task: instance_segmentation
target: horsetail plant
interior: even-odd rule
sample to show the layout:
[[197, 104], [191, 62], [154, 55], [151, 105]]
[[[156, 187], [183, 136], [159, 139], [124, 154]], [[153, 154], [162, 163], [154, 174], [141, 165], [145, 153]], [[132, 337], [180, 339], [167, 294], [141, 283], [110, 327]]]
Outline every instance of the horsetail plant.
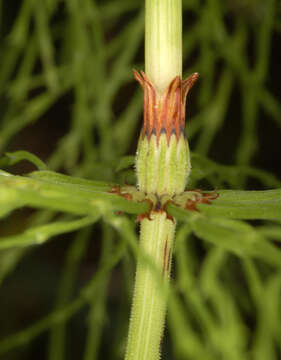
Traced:
[[[173, 245], [176, 223], [175, 219], [166, 213], [165, 206], [174, 197], [183, 193], [191, 168], [188, 143], [184, 134], [186, 95], [199, 76], [196, 72], [182, 82], [182, 17], [181, 0], [146, 0], [145, 25], [145, 73], [134, 71], [134, 76], [144, 90], [144, 122], [138, 145], [136, 160], [136, 168], [138, 183], [138, 189], [151, 204], [151, 209], [148, 214], [140, 217], [140, 246], [145, 254], [151, 257], [167, 285], [170, 275]], [[167, 300], [156, 277], [152, 274], [150, 266], [139, 257], [137, 268], [133, 301], [126, 355], [125, 360], [153, 360], [159, 358], [159, 349], [164, 327]]]
[[[60, 16], [62, 1], [54, 0], [48, 5], [31, 6], [32, 1], [24, 0], [9, 32], [9, 17], [4, 21], [3, 34], [7, 33], [3, 48], [0, 75], [2, 94], [1, 151], [9, 142], [9, 152], [0, 156], [0, 218], [12, 216], [1, 230], [0, 243], [0, 284], [5, 283], [0, 298], [3, 319], [0, 329], [0, 356], [23, 347], [19, 356], [42, 355], [42, 338], [35, 344], [36, 352], [28, 345], [44, 332], [49, 335], [48, 356], [50, 360], [78, 357], [87, 360], [118, 358], [125, 356], [125, 360], [159, 360], [167, 307], [171, 343], [175, 359], [262, 359], [275, 360], [281, 352], [280, 332], [281, 251], [277, 243], [281, 241], [281, 181], [271, 173], [248, 166], [257, 138], [255, 131], [259, 105], [279, 124], [280, 105], [263, 80], [266, 76], [273, 28], [278, 30], [277, 1], [269, 0], [260, 10], [260, 19], [255, 8], [255, 22], [248, 26], [247, 18], [230, 6], [221, 6], [219, 1], [199, 2], [185, 1], [185, 9], [196, 15], [196, 21], [188, 27], [183, 46], [185, 59], [198, 47], [200, 51], [196, 67], [203, 76], [199, 97], [199, 113], [189, 126], [189, 137], [198, 136], [196, 153], [191, 153], [193, 171], [191, 175], [190, 153], [184, 130], [186, 97], [198, 77], [197, 72], [182, 80], [182, 0], [146, 0], [145, 21], [145, 72], [134, 71], [134, 75], [144, 92], [144, 123], [139, 139], [136, 160], [127, 154], [137, 122], [133, 121], [142, 109], [138, 94], [134, 94], [123, 109], [117, 109], [116, 116], [111, 116], [118, 90], [129, 78], [131, 63], [140, 47], [143, 31], [143, 14], [141, 10], [116, 36], [111, 36], [116, 20], [137, 7], [138, 2], [114, 0], [102, 2], [65, 0], [65, 16]], [[23, 267], [45, 269], [45, 260], [39, 265], [37, 249], [54, 237], [79, 231], [66, 251], [65, 265], [52, 268], [47, 282], [40, 280], [40, 271], [32, 271], [33, 281], [45, 304], [47, 288], [55, 289], [58, 272], [63, 269], [55, 309], [33, 323], [36, 313], [31, 309], [31, 324], [11, 334], [5, 334], [21, 326], [22, 316], [12, 310], [16, 305], [28, 318], [28, 307], [40, 297], [25, 297], [23, 277], [32, 274]], [[17, 149], [20, 131], [34, 122], [49, 116], [52, 109], [69, 93], [73, 94], [73, 122], [45, 164], [34, 154]], [[234, 87], [241, 86], [242, 140], [237, 152], [245, 157], [243, 166], [219, 164], [205, 156], [222, 126]], [[107, 296], [111, 296], [110, 276], [120, 262], [123, 277], [118, 284], [125, 287], [117, 294], [122, 297], [131, 284], [129, 246], [138, 258], [128, 338], [124, 332], [128, 317], [123, 318], [123, 300], [118, 311], [107, 313]], [[88, 282], [78, 290], [76, 284], [85, 283], [85, 270], [78, 274], [87, 251], [100, 248], [102, 243], [99, 265], [94, 267]], [[27, 161], [38, 170], [18, 175], [12, 174], [8, 168], [22, 161]], [[256, 45], [256, 66], [248, 65], [246, 46], [254, 35]], [[201, 190], [186, 191], [184, 186], [195, 187], [202, 179], [218, 191], [204, 194]], [[136, 164], [137, 186], [123, 184], [125, 175], [132, 174], [130, 166]], [[240, 185], [252, 178], [263, 186], [262, 190], [243, 190]], [[11, 213], [26, 207], [38, 210], [25, 221], [23, 212]], [[125, 214], [136, 215], [140, 225], [140, 241], [138, 246], [134, 220]], [[173, 284], [169, 285], [173, 252], [175, 257], [176, 276]], [[80, 330], [68, 331], [69, 323], [75, 315]], [[230, 31], [224, 21], [230, 16], [234, 21]], [[25, 298], [15, 296], [14, 284], [19, 284], [18, 290]], [[87, 326], [85, 320], [84, 307], [89, 308]], [[24, 265], [19, 263], [29, 252], [30, 256]], [[106, 320], [110, 315], [110, 327], [106, 327]], [[45, 140], [44, 125], [40, 131]], [[261, 31], [252, 32], [252, 26]]]

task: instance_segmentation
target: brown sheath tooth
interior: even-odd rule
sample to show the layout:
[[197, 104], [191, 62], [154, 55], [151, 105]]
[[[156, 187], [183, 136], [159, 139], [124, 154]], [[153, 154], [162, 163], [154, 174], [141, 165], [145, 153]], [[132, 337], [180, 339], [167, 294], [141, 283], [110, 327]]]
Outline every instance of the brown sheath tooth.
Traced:
[[147, 136], [150, 140], [151, 135], [155, 134], [158, 141], [162, 132], [166, 133], [168, 141], [169, 142], [171, 135], [175, 134], [177, 138], [183, 133], [185, 124], [185, 113], [186, 97], [189, 91], [199, 77], [198, 73], [193, 74], [183, 81], [178, 75], [173, 79], [163, 94], [159, 93], [144, 72], [139, 72], [133, 70], [134, 77], [141, 85], [144, 91], [144, 113], [143, 136]]

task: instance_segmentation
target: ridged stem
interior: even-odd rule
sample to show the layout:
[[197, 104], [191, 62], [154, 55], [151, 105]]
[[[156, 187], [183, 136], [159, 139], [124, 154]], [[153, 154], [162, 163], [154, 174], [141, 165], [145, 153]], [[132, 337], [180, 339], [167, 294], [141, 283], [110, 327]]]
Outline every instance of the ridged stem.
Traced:
[[141, 225], [140, 247], [144, 254], [149, 256], [155, 265], [159, 273], [153, 272], [149, 263], [145, 262], [142, 257], [138, 260], [132, 310], [126, 356], [125, 360], [156, 360], [160, 358], [160, 344], [163, 333], [166, 310], [166, 305], [167, 299], [158, 275], [164, 280], [164, 285], [168, 281], [170, 274], [172, 251], [175, 227], [175, 223], [167, 218], [165, 212], [159, 213], [151, 213], [151, 220], [146, 219], [142, 220]]
[[172, 251], [176, 222], [169, 218], [161, 201], [164, 197], [170, 197], [183, 191], [190, 168], [188, 146], [183, 134], [182, 124], [184, 104], [182, 104], [182, 33], [181, 0], [146, 0], [145, 23], [145, 74], [135, 72], [135, 77], [144, 89], [144, 125], [138, 146], [136, 166], [139, 190], [146, 194], [158, 198], [157, 203], [148, 216], [141, 221], [140, 248], [141, 252], [148, 256], [158, 271], [154, 271], [141, 255], [138, 260], [126, 355], [125, 360], [158, 360], [160, 356], [160, 346], [164, 328], [167, 303], [167, 292], [163, 291], [168, 283], [170, 274]]
[[182, 5], [181, 0], [146, 0], [145, 5], [145, 72], [151, 82], [155, 85], [157, 90], [161, 93], [163, 93], [171, 81], [177, 76], [182, 77]]

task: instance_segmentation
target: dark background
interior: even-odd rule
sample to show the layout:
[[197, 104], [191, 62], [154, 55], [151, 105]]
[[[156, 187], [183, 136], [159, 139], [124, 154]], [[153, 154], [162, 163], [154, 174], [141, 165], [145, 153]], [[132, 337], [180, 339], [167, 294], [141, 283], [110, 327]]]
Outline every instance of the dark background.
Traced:
[[[0, 334], [1, 338], [20, 330], [40, 319], [54, 309], [66, 253], [76, 234], [69, 234], [20, 255], [16, 265], [2, 283], [0, 293]], [[237, 164], [237, 152], [244, 124], [242, 104], [255, 86], [250, 86], [243, 95], [239, 69], [234, 69], [217, 53], [222, 53], [225, 47], [212, 38], [212, 13], [210, 13], [210, 26], [201, 24], [202, 34], [184, 60], [185, 74], [191, 70], [198, 71], [201, 77], [189, 96], [187, 115], [187, 135], [189, 126], [204, 109], [206, 116], [214, 101], [218, 84], [224, 70], [233, 71], [233, 84], [222, 125], [216, 131], [216, 135], [206, 155], [214, 161], [228, 165]], [[259, 100], [254, 120], [256, 148], [251, 157], [249, 165], [268, 171], [280, 179], [281, 175], [280, 157], [281, 153], [280, 131], [281, 123], [280, 103], [281, 93], [281, 45], [281, 6], [276, 0], [268, 54], [264, 55], [268, 64], [262, 87], [272, 95], [277, 106], [272, 106], [275, 110], [267, 111]], [[56, 96], [56, 100], [33, 120], [15, 132], [1, 148], [1, 156], [7, 151], [26, 150], [32, 152], [47, 163], [57, 150], [66, 134], [75, 133], [75, 126], [71, 125], [79, 97], [77, 93], [78, 83], [74, 83], [67, 90]], [[30, 37], [38, 31], [33, 15], [28, 21], [26, 41], [16, 43], [11, 36], [20, 12], [28, 1], [13, 1], [2, 1], [0, 65], [7, 72], [1, 74], [0, 121], [1, 133], [9, 121], [9, 112], [20, 113], [27, 103], [48, 91], [48, 85], [45, 81], [25, 92], [22, 99], [17, 98], [12, 90], [19, 72]], [[93, 161], [85, 155], [81, 139], [88, 132], [94, 147], [100, 150], [101, 138], [99, 125], [83, 125], [85, 130], [79, 135], [76, 158], [66, 150], [54, 169], [68, 174], [76, 174], [90, 178], [122, 181], [113, 169], [119, 155], [134, 155], [142, 120], [140, 114], [131, 120], [136, 124], [128, 136], [126, 150], [118, 155], [118, 143], [112, 143], [111, 148], [112, 155], [108, 156], [99, 150]], [[230, 38], [238, 27], [244, 28], [247, 35], [242, 58], [249, 72], [256, 67], [258, 35], [264, 21], [269, 1], [249, 0], [226, 1], [222, 6], [223, 10], [221, 20]], [[122, 266], [118, 266], [113, 272], [108, 285], [107, 312], [98, 358], [122, 358], [123, 344], [116, 344], [115, 334], [120, 331], [125, 337], [126, 325], [120, 328], [120, 310], [125, 321], [128, 313], [130, 301], [125, 295]], [[53, 61], [54, 67], [68, 65], [70, 70], [77, 43], [68, 32], [69, 14], [66, 1], [49, 1], [54, 6], [47, 25], [52, 35]], [[112, 43], [138, 14], [142, 6], [140, 0], [131, 5], [125, 1], [110, 0], [95, 2], [105, 46]], [[119, 118], [137, 90], [137, 84], [133, 81], [130, 68], [143, 68], [143, 40], [141, 40], [134, 55], [126, 63], [128, 74], [116, 89], [110, 112], [110, 118], [113, 125]], [[87, 248], [79, 265], [77, 278], [72, 297], [89, 281], [97, 268], [101, 252], [102, 225], [98, 225], [90, 234]], [[66, 359], [79, 359], [85, 343], [88, 309], [84, 307], [68, 321]], [[30, 344], [5, 355], [4, 359], [47, 359], [48, 334], [44, 332]], [[0, 234], [6, 236], [22, 232], [37, 213], [31, 209], [23, 209], [15, 212], [7, 219], [1, 221]], [[190, 35], [208, 7], [207, 1], [184, 1], [184, 13], [183, 17], [184, 39]], [[85, 89], [93, 95], [86, 100], [89, 111], [95, 113], [97, 104], [95, 91], [101, 91], [93, 79], [85, 79]], [[120, 50], [106, 60], [104, 67], [106, 77], [110, 78], [120, 51], [129, 45], [125, 36], [121, 41]], [[28, 75], [29, 79], [44, 74], [43, 58], [38, 55]], [[34, 170], [33, 165], [23, 162], [6, 170], [19, 175]], [[212, 80], [208, 77], [204, 62], [206, 44], [208, 56], [214, 57]], [[247, 189], [261, 189], [266, 187], [255, 179], [246, 179], [244, 185]], [[191, 149], [196, 151], [201, 130], [189, 140]], [[93, 61], [99, 61], [99, 47], [93, 40], [92, 53]], [[211, 90], [210, 95], [201, 101], [200, 95], [209, 80]], [[13, 46], [18, 53], [14, 58], [7, 55]], [[0, 267], [7, 259], [9, 254], [5, 252], [0, 259]], [[163, 358], [169, 358], [170, 346], [165, 342], [166, 354]], [[85, 68], [99, 66], [86, 60]], [[134, 269], [133, 260], [128, 256], [129, 269]], [[40, 38], [34, 46], [40, 48]], [[113, 345], [120, 349], [112, 353]], [[108, 132], [114, 132], [108, 124]], [[204, 36], [208, 39], [203, 47]], [[99, 121], [93, 117], [93, 124]], [[49, 7], [47, 0], [43, 6]], [[92, 34], [87, 41], [93, 39]], [[237, 50], [233, 48], [233, 56]]]

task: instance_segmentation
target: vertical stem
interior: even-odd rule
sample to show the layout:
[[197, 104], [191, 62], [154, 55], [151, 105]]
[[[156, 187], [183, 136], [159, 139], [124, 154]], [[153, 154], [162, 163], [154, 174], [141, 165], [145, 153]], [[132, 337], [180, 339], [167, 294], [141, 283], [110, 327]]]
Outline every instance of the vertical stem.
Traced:
[[146, 0], [145, 5], [145, 70], [146, 74], [151, 81], [161, 93], [165, 90], [174, 77], [178, 76], [182, 77], [182, 7], [181, 0]]
[[[158, 278], [149, 265], [143, 259], [139, 259], [137, 266], [134, 295], [127, 348], [126, 356], [125, 360], [155, 360], [160, 358], [160, 345], [164, 327], [167, 300], [163, 288], [163, 284], [159, 284]], [[169, 280], [175, 225], [172, 221], [166, 218], [166, 213], [155, 213], [151, 214], [151, 220], [145, 219], [141, 221], [141, 228], [140, 245], [145, 254], [150, 256], [165, 281]]]
[[[187, 161], [188, 157], [188, 147], [180, 126], [182, 118], [182, 105], [177, 100], [182, 98], [181, 94], [182, 54], [182, 35], [181, 0], [146, 0], [145, 21], [145, 65], [146, 75], [135, 74], [136, 78], [144, 88], [144, 127], [139, 141], [136, 165], [139, 189], [146, 194], [154, 196], [160, 204], [162, 196], [172, 196], [176, 193], [183, 191], [188, 171]], [[168, 283], [170, 272], [172, 251], [176, 222], [168, 218], [162, 204], [150, 212], [149, 218], [144, 218], [141, 222], [140, 245], [141, 251], [153, 261], [159, 274], [153, 270], [151, 266], [140, 256], [138, 260], [133, 301], [126, 354], [125, 360], [158, 360], [160, 356], [160, 345], [164, 327], [167, 301], [167, 292], [163, 291]], [[150, 126], [154, 120], [158, 123], [163, 120], [160, 131]], [[176, 122], [174, 130], [165, 126], [170, 123], [170, 114], [173, 114], [172, 120]], [[158, 121], [155, 117], [160, 112], [164, 114]], [[167, 110], [161, 108], [163, 102], [168, 105]], [[169, 85], [170, 91], [164, 95]], [[150, 131], [145, 131], [148, 126]], [[157, 113], [154, 109], [158, 109]]]

